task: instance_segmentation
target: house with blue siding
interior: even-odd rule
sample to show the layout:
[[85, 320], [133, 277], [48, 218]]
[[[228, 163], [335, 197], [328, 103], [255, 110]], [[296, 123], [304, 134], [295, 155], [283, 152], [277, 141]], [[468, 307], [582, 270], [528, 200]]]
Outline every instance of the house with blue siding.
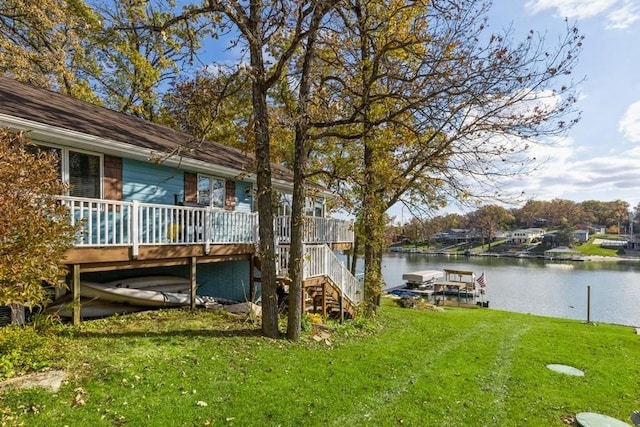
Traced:
[[[191, 295], [238, 301], [260, 301], [260, 270], [256, 252], [258, 220], [254, 202], [255, 175], [253, 171], [254, 159], [249, 148], [245, 151], [208, 141], [199, 140], [176, 130], [45, 90], [0, 77], [0, 125], [19, 131], [27, 131], [30, 139], [39, 149], [53, 151], [60, 160], [60, 178], [71, 187], [60, 199], [69, 209], [73, 220], [80, 228], [75, 246], [67, 252], [63, 261], [70, 270], [68, 282], [75, 300], [83, 293], [82, 282], [103, 283], [127, 278], [166, 275], [188, 278], [192, 281]], [[324, 201], [332, 195], [316, 185], [307, 203], [305, 241], [305, 287], [311, 300], [339, 300], [341, 307], [352, 314], [362, 296], [361, 286], [337, 259], [333, 250], [349, 248], [354, 240], [350, 222], [327, 218]], [[275, 221], [279, 274], [284, 276], [287, 268], [290, 225], [288, 206], [292, 189], [293, 172], [275, 163], [272, 167], [273, 188], [282, 195], [281, 215]], [[330, 308], [323, 303], [321, 310], [326, 313]], [[192, 298], [189, 305], [194, 306], [196, 299]]]

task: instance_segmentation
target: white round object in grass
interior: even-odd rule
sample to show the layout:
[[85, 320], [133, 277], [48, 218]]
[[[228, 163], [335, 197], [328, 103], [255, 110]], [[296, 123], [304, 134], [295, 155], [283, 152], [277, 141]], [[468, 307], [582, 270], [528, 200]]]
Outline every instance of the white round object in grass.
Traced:
[[548, 363], [547, 368], [556, 372], [572, 376], [584, 376], [584, 372], [574, 367], [566, 365], [558, 364], [549, 364]]
[[588, 412], [584, 412], [582, 413], [578, 413], [575, 418], [577, 425], [583, 427], [631, 427], [630, 425], [624, 422], [606, 415], [596, 413]]

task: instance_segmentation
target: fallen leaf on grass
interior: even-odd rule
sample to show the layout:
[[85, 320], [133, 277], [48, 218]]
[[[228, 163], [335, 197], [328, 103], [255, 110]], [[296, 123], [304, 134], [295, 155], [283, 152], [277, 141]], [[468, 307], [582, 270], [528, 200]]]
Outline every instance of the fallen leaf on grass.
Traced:
[[74, 397], [72, 402], [72, 406], [76, 407], [81, 406], [85, 406], [86, 404], [85, 400], [84, 399], [85, 392], [83, 388], [76, 388], [74, 391], [76, 392], [76, 396]]

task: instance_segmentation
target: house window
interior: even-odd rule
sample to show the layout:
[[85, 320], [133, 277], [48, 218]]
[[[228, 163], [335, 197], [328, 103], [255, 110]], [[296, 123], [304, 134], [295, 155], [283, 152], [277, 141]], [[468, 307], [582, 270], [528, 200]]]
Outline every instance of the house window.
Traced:
[[292, 201], [292, 195], [288, 194], [281, 193], [280, 196], [280, 203], [278, 207], [278, 215], [283, 216], [291, 215]]
[[305, 215], [312, 217], [324, 217], [324, 199], [320, 197], [316, 198], [312, 197], [307, 197], [305, 201]]
[[198, 197], [197, 202], [200, 204], [217, 208], [224, 208], [225, 204], [225, 180], [223, 179], [213, 177], [204, 175], [198, 175]]
[[315, 203], [315, 211], [314, 213], [316, 217], [323, 217], [325, 216], [324, 205], [324, 198], [316, 198]]
[[37, 144], [38, 149], [55, 153], [60, 160], [59, 167], [59, 175], [62, 181], [70, 185], [69, 195], [78, 197], [95, 198], [102, 198], [102, 155], [76, 151], [63, 147], [57, 147]]
[[72, 151], [68, 151], [68, 181], [70, 185], [70, 196], [93, 198], [101, 198], [101, 160], [100, 156]]

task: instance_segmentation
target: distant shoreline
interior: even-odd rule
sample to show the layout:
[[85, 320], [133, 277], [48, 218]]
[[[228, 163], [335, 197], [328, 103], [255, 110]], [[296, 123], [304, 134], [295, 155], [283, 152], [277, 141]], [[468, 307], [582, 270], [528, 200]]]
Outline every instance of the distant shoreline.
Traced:
[[427, 255], [466, 257], [464, 256], [479, 257], [514, 258], [525, 259], [537, 259], [553, 261], [580, 262], [598, 261], [615, 262], [640, 262], [640, 256], [614, 256], [592, 255], [584, 255], [576, 254], [569, 257], [546, 257], [540, 254], [534, 255], [523, 253], [505, 253], [483, 252], [473, 252], [469, 253], [457, 252], [449, 252], [441, 250], [424, 250], [412, 249], [392, 250], [389, 248], [389, 253], [404, 253], [402, 254], [413, 253]]

